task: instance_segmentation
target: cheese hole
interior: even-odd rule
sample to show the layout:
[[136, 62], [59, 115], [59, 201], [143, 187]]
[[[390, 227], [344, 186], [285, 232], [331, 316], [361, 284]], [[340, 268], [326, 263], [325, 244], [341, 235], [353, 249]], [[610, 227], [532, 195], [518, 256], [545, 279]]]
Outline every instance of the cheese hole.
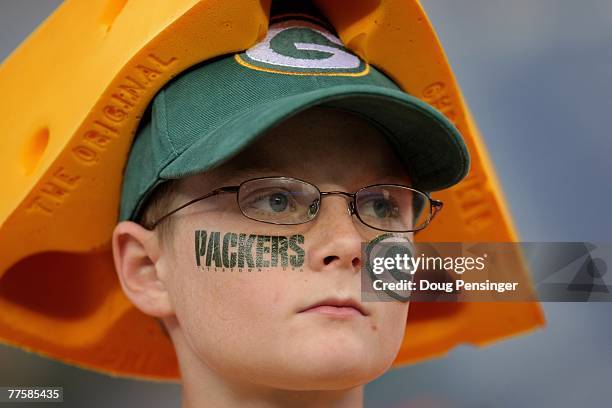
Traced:
[[125, 6], [128, 0], [109, 0], [106, 4], [104, 10], [100, 19], [101, 23], [106, 26], [106, 32], [110, 31], [114, 22], [121, 12]]
[[48, 145], [49, 137], [49, 131], [46, 127], [39, 130], [29, 139], [24, 148], [22, 156], [22, 165], [27, 176], [33, 173], [41, 159]]

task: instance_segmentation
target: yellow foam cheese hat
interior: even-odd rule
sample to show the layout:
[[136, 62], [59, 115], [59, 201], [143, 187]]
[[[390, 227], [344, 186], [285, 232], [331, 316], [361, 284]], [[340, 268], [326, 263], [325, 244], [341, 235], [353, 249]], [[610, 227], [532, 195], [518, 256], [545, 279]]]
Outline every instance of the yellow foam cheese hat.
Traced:
[[[155, 93], [174, 76], [193, 65], [216, 56], [246, 49], [265, 36], [268, 24], [270, 0], [176, 0], [170, 1], [128, 0], [67, 0], [0, 66], [0, 109], [4, 114], [1, 123], [0, 168], [5, 177], [0, 203], [0, 340], [71, 364], [114, 375], [175, 382], [180, 377], [174, 349], [155, 319], [137, 310], [122, 293], [114, 268], [110, 240], [118, 216], [122, 174], [139, 120]], [[430, 22], [417, 0], [317, 0], [313, 1], [334, 26], [345, 45], [390, 76], [405, 91], [433, 105], [456, 124], [471, 151], [472, 165], [468, 178], [437, 196], [445, 202], [445, 215], [418, 237], [423, 242], [514, 242], [517, 238], [500, 187], [483, 143]], [[439, 356], [460, 344], [482, 345], [541, 326], [545, 322], [538, 302], [413, 303], [409, 311], [407, 334], [393, 367]], [[527, 269], [516, 269], [517, 277], [526, 278]]]

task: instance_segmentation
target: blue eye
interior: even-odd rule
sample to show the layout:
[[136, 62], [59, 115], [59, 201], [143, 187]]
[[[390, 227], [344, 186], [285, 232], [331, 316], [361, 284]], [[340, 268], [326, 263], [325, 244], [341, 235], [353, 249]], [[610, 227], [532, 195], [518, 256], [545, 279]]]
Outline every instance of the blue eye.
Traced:
[[399, 213], [399, 209], [397, 205], [394, 200], [385, 198], [378, 198], [367, 201], [363, 207], [364, 212], [368, 215], [374, 216], [380, 219], [398, 217]]
[[285, 210], [287, 208], [289, 200], [288, 199], [284, 194], [279, 193], [275, 193], [270, 195], [268, 199], [270, 208], [274, 211], [277, 212], [281, 212]]
[[296, 210], [296, 203], [290, 192], [276, 190], [270, 191], [263, 189], [260, 191], [254, 192], [254, 196], [247, 201], [247, 206], [253, 210], [264, 213], [270, 213], [279, 214], [291, 212]]
[[384, 218], [390, 215], [392, 211], [392, 207], [390, 202], [386, 200], [380, 199], [373, 202], [372, 205], [374, 212], [378, 217], [383, 218]]

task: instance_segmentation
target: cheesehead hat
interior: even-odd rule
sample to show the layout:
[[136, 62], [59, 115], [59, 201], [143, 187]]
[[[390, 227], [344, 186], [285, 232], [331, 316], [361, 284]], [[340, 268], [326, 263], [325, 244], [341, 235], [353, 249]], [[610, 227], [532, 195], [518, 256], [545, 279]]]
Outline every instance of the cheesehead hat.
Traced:
[[[0, 200], [0, 341], [81, 367], [113, 375], [177, 382], [180, 375], [174, 347], [154, 318], [139, 311], [123, 293], [116, 275], [109, 239], [118, 218], [133, 219], [154, 187], [166, 178], [182, 176], [174, 167], [182, 165], [186, 173], [216, 166], [207, 156], [220, 150], [225, 142], [213, 134], [237, 129], [238, 115], [271, 105], [273, 100], [295, 100], [300, 95], [343, 90], [309, 104], [343, 104], [387, 129], [390, 142], [399, 147], [414, 137], [409, 155], [396, 148], [409, 167], [419, 170], [421, 187], [432, 191], [461, 178], [469, 159], [450, 160], [467, 153], [453, 126], [435, 110], [402, 92], [383, 74], [360, 60], [338, 42], [334, 30], [318, 17], [305, 17], [303, 12], [278, 17], [275, 10], [280, 5], [304, 6], [308, 0], [203, 1], [177, 0], [153, 8], [146, 0], [129, 1], [123, 8], [111, 7], [104, 1], [67, 0], [1, 65], [0, 76], [6, 120], [0, 123], [8, 137], [6, 148], [0, 149], [8, 188]], [[418, 0], [349, 1], [313, 0], [349, 47], [396, 80], [401, 87], [437, 107], [458, 126], [470, 147], [472, 162], [469, 179], [454, 188], [439, 193], [449, 211], [444, 221], [423, 232], [424, 242], [501, 242], [518, 240], [486, 148], [432, 26]], [[537, 302], [415, 303], [411, 305], [406, 334], [393, 366], [413, 363], [441, 355], [459, 344], [484, 345], [543, 325], [544, 317]], [[274, 125], [261, 123], [269, 110], [250, 125], [243, 120], [245, 146], [258, 136], [257, 130]], [[277, 26], [290, 18], [303, 25], [301, 43], [297, 31]], [[183, 97], [190, 78], [208, 79], [192, 90], [191, 99]], [[266, 46], [252, 45], [266, 34], [270, 21], [272, 25], [264, 54], [250, 53]], [[179, 110], [190, 106], [193, 115], [202, 115], [215, 123], [188, 117], [182, 121]], [[222, 82], [203, 77], [205, 67], [225, 76]], [[384, 115], [383, 108], [392, 113], [390, 99], [404, 109], [404, 115]], [[186, 166], [187, 149], [193, 149], [197, 166]], [[278, 104], [287, 117], [304, 108], [295, 102], [293, 112]], [[529, 278], [526, 267], [512, 271], [519, 278]], [[368, 92], [359, 93], [353, 85], [365, 86], [363, 79], [368, 81]], [[179, 125], [190, 131], [188, 139], [177, 133]], [[51, 61], [40, 76], [40, 61]], [[148, 105], [153, 115], [142, 115]], [[431, 165], [432, 175], [422, 171]], [[248, 52], [228, 55], [252, 47]]]
[[154, 98], [149, 119], [143, 121], [132, 147], [124, 175], [120, 215], [120, 220], [137, 220], [143, 204], [157, 186], [167, 180], [181, 178], [214, 168], [233, 156], [278, 123], [310, 107], [323, 106], [345, 110], [362, 116], [380, 128], [409, 171], [415, 187], [428, 191], [440, 190], [454, 185], [466, 176], [469, 168], [469, 155], [460, 133], [444, 115], [428, 104], [404, 92], [382, 73], [345, 48], [332, 29], [316, 17], [295, 15], [273, 19], [265, 38], [245, 52], [225, 56], [196, 65], [168, 83]]

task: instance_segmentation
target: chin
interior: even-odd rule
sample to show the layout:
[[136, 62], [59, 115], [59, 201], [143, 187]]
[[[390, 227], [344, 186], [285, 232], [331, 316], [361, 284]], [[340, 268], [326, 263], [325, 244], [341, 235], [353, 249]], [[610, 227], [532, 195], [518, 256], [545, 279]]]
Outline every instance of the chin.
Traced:
[[297, 390], [343, 390], [352, 388], [366, 384], [381, 376], [386, 371], [387, 363], [375, 369], [362, 363], [356, 363], [354, 364], [348, 364], [324, 367], [320, 365], [307, 368], [299, 377], [295, 382], [296, 386], [291, 388]]
[[356, 353], [351, 350], [338, 351], [331, 353], [327, 350], [322, 350], [318, 353], [311, 351], [300, 356], [301, 365], [296, 367], [296, 376], [300, 379], [294, 382], [299, 385], [299, 389], [339, 390], [351, 388], [365, 384], [384, 374], [392, 362], [387, 360], [386, 356], [376, 356], [373, 352], [361, 351]]

